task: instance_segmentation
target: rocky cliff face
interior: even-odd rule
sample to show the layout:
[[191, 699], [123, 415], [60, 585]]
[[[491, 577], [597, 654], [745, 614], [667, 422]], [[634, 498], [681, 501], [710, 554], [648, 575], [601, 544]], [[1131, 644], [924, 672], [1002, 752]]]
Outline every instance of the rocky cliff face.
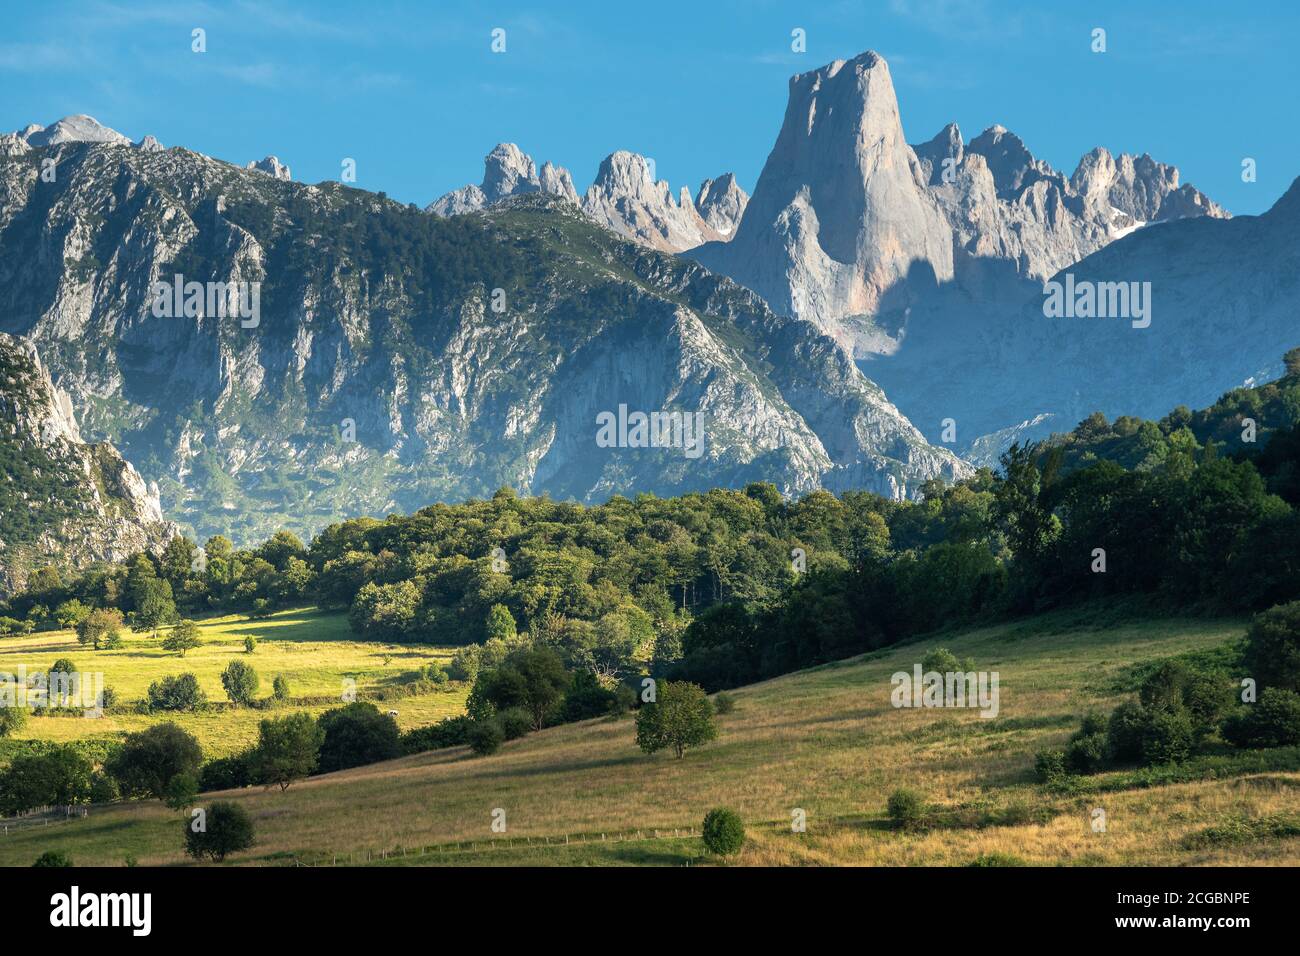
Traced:
[[642, 155], [620, 150], [603, 159], [593, 183], [579, 200], [569, 170], [547, 163], [537, 173], [534, 160], [513, 144], [499, 144], [485, 159], [485, 174], [482, 186], [468, 185], [438, 198], [426, 211], [445, 217], [480, 210], [514, 196], [540, 191], [578, 204], [591, 219], [623, 237], [663, 252], [679, 252], [710, 241], [725, 241], [734, 233], [749, 199], [732, 174], [704, 181], [694, 201], [684, 186], [676, 198], [667, 182], [654, 180], [650, 163]]
[[1087, 155], [1069, 179], [1034, 157], [1016, 135], [997, 125], [966, 144], [954, 123], [915, 148], [905, 142], [889, 69], [881, 56], [871, 52], [793, 77], [784, 122], [737, 233], [729, 244], [705, 244], [688, 254], [761, 294], [776, 310], [810, 320], [860, 358], [892, 354], [902, 345], [914, 311], [940, 287], [951, 283], [982, 304], [1019, 297], [1022, 284], [1041, 281], [1151, 220], [1227, 214], [1202, 194], [1178, 183], [1178, 170], [1145, 157], [1114, 157], [1100, 148]]
[[89, 444], [82, 441], [68, 395], [55, 387], [32, 345], [0, 332], [0, 494], [0, 597], [21, 589], [31, 571], [47, 564], [74, 569], [98, 560], [115, 561], [145, 550], [159, 550], [176, 532], [175, 526], [163, 520], [157, 486], [149, 486], [109, 443]]
[[[787, 492], [860, 486], [902, 498], [930, 477], [955, 478], [969, 471], [951, 452], [931, 446], [833, 342], [808, 325], [775, 315], [757, 296], [688, 262], [619, 239], [540, 184], [568, 181], [556, 171], [536, 173], [522, 154], [497, 150], [479, 192], [494, 199], [475, 214], [441, 219], [333, 182], [306, 186], [176, 148], [158, 151], [102, 142], [30, 147], [0, 160], [0, 328], [34, 343], [80, 412], [86, 434], [112, 438], [161, 490], [164, 509], [193, 533], [252, 541], [283, 525], [306, 535], [343, 516], [415, 509], [436, 500], [487, 494], [502, 485], [586, 501], [643, 491], [663, 493], [771, 479]], [[703, 453], [693, 458], [680, 447], [639, 447], [634, 434], [610, 448], [598, 442], [598, 416], [621, 411], [703, 414]], [[211, 298], [167, 315], [157, 313], [155, 282], [257, 287], [260, 312], [252, 322], [219, 311]], [[56, 182], [39, 179], [43, 159], [57, 162]]]

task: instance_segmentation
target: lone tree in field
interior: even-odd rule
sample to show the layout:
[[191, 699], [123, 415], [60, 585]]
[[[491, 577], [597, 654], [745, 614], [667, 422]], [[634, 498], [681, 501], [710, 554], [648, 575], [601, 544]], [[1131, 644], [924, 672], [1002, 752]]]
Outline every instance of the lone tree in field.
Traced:
[[205, 809], [196, 809], [189, 819], [185, 820], [185, 846], [187, 854], [196, 859], [207, 857], [216, 862], [222, 862], [227, 855], [250, 848], [254, 841], [254, 826], [248, 813], [240, 806], [232, 802], [220, 801]]
[[98, 651], [105, 643], [112, 643], [114, 638], [120, 638], [120, 631], [124, 622], [121, 612], [115, 608], [94, 610], [76, 625], [77, 640], [84, 645], [88, 644]]
[[188, 650], [201, 645], [198, 626], [194, 621], [186, 619], [177, 624], [163, 641], [162, 646], [164, 650], [176, 652], [183, 658]]
[[259, 741], [253, 759], [266, 785], [278, 784], [283, 793], [294, 781], [312, 773], [318, 765], [320, 750], [325, 738], [325, 732], [309, 713], [302, 712], [279, 718], [263, 719], [259, 725]]
[[683, 757], [686, 748], [700, 745], [717, 738], [713, 709], [702, 688], [695, 684], [686, 682], [663, 682], [657, 692], [657, 700], [642, 707], [636, 717], [637, 743], [644, 752], [652, 753], [671, 747], [679, 758]]
[[221, 681], [229, 699], [235, 704], [252, 705], [260, 685], [260, 680], [254, 669], [242, 660], [233, 660], [221, 674]]

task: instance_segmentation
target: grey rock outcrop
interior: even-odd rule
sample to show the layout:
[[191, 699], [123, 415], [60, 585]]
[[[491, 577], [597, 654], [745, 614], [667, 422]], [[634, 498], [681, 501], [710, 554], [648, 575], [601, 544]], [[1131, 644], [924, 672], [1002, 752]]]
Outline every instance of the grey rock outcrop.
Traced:
[[42, 127], [34, 124], [27, 127], [19, 134], [29, 146], [36, 147], [55, 146], [67, 143], [79, 142], [92, 143], [108, 143], [120, 145], [130, 145], [130, 140], [125, 136], [101, 124], [92, 117], [82, 114], [62, 118], [48, 127]]
[[704, 242], [720, 240], [722, 235], [702, 218], [685, 187], [676, 199], [667, 181], [654, 181], [646, 157], [627, 151], [616, 151], [602, 161], [595, 179], [583, 197], [582, 209], [592, 219], [624, 237], [661, 251], [677, 252], [697, 246]]
[[270, 155], [259, 161], [251, 161], [247, 164], [247, 168], [268, 175], [277, 180], [292, 180], [290, 167], [284, 164], [275, 155]]
[[471, 184], [446, 194], [429, 205], [425, 211], [444, 217], [476, 211], [511, 197], [539, 192], [553, 195], [577, 204], [578, 198], [569, 170], [549, 162], [544, 163], [539, 174], [533, 159], [513, 143], [501, 143], [494, 147], [484, 159], [484, 174], [481, 186]]
[[739, 185], [731, 172], [716, 179], [707, 179], [700, 185], [695, 202], [696, 210], [705, 223], [724, 239], [728, 239], [733, 235], [741, 220], [750, 198]]
[[82, 440], [68, 395], [55, 386], [31, 344], [0, 332], [0, 445], [12, 467], [0, 480], [0, 597], [22, 588], [30, 572], [49, 563], [66, 569], [78, 569], [94, 561], [118, 561], [140, 551], [159, 551], [178, 529], [163, 519], [157, 485], [148, 485], [110, 443], [88, 444]]

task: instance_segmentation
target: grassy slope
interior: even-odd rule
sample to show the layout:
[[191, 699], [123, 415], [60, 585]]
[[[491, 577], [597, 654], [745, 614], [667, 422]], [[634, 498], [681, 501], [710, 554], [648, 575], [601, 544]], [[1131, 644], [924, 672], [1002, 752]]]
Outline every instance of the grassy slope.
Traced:
[[[128, 712], [132, 703], [145, 697], [148, 685], [166, 675], [193, 672], [211, 701], [227, 700], [219, 675], [232, 659], [243, 659], [253, 666], [261, 679], [258, 697], [269, 697], [274, 676], [281, 673], [288, 679], [293, 697], [341, 697], [344, 676], [355, 680], [360, 691], [434, 661], [448, 663], [452, 649], [429, 646], [393, 646], [353, 640], [345, 615], [306, 611], [286, 611], [258, 621], [234, 615], [202, 621], [202, 646], [189, 651], [184, 658], [160, 648], [165, 631], [156, 639], [149, 634], [125, 634], [125, 646], [118, 650], [93, 651], [78, 644], [71, 631], [51, 632], [0, 639], [0, 672], [15, 674], [21, 664], [29, 673], [45, 669], [64, 656], [86, 672], [103, 671], [105, 684], [117, 691], [119, 707], [95, 721], [78, 716], [32, 717], [14, 738], [61, 740], [113, 736], [143, 728], [162, 719], [172, 719], [196, 735], [208, 756], [226, 756], [256, 741], [258, 721], [272, 713], [279, 715], [298, 709], [319, 713], [338, 704], [286, 707], [267, 712], [248, 708], [154, 717]], [[377, 706], [399, 711], [398, 724], [405, 730], [462, 712], [467, 689], [453, 684], [449, 691], [393, 700]], [[244, 652], [244, 639], [251, 635], [258, 643], [252, 656]], [[384, 655], [393, 658], [385, 667]]]
[[[720, 740], [682, 760], [639, 754], [628, 717], [555, 728], [508, 744], [494, 757], [474, 759], [461, 747], [300, 782], [284, 793], [251, 789], [231, 795], [254, 813], [259, 843], [243, 862], [281, 862], [294, 854], [314, 862], [438, 844], [441, 850], [387, 860], [391, 863], [678, 864], [702, 861], [699, 841], [682, 834], [718, 803], [736, 806], [748, 823], [751, 838], [740, 863], [963, 864], [984, 853], [1007, 853], [1042, 864], [1300, 863], [1300, 840], [1265, 840], [1188, 851], [1180, 840], [1230, 816], [1292, 811], [1300, 781], [1296, 753], [1279, 754], [1285, 770], [1085, 796], [1052, 795], [1032, 781], [1033, 752], [1065, 740], [1083, 711], [1116, 703], [1133, 663], [1223, 644], [1241, 633], [1240, 622], [1171, 621], [1109, 624], [1082, 614], [1055, 616], [948, 637], [941, 643], [1001, 675], [1001, 715], [984, 721], [974, 712], [892, 709], [889, 675], [912, 666], [932, 641], [791, 675], [738, 691], [736, 711], [722, 718]], [[182, 862], [179, 817], [155, 803], [101, 809], [89, 817], [0, 838], [0, 864], [24, 865], [49, 848], [66, 849], [79, 864], [115, 864], [128, 853], [147, 864]], [[898, 834], [884, 825], [883, 808], [888, 794], [900, 785], [918, 788], [932, 801], [950, 806], [1027, 804], [1057, 813], [1048, 823]], [[794, 806], [808, 811], [808, 833], [791, 835], [788, 820]], [[1098, 805], [1109, 813], [1107, 833], [1092, 833], [1088, 811]], [[504, 807], [510, 832], [493, 836], [490, 813]], [[1121, 783], [1121, 774], [1109, 774], [1093, 783]]]

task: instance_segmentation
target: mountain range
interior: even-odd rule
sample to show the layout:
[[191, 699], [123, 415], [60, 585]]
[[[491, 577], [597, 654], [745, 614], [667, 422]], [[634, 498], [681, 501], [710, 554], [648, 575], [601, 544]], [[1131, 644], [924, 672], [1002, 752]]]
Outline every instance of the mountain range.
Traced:
[[[1068, 176], [1033, 156], [1018, 136], [996, 125], [968, 142], [953, 123], [926, 142], [908, 144], [887, 63], [871, 51], [791, 78], [786, 115], [751, 198], [729, 172], [675, 193], [644, 156], [621, 150], [606, 156], [582, 195], [569, 171], [502, 142], [485, 156], [483, 180], [439, 197], [423, 210], [336, 183], [299, 184], [277, 156], [238, 166], [146, 137], [135, 142], [82, 115], [0, 136], [0, 328], [32, 348], [70, 402], [82, 432], [118, 448], [156, 488], [165, 514], [188, 533], [254, 541], [283, 526], [307, 535], [336, 519], [491, 493], [502, 485], [591, 503], [618, 494], [671, 493], [771, 479], [786, 493], [861, 488], [896, 498], [916, 496], [927, 479], [954, 480], [993, 460], [1011, 442], [1067, 429], [1092, 411], [1158, 417], [1176, 404], [1208, 404], [1224, 389], [1280, 373], [1279, 355], [1296, 344], [1297, 187], [1263, 216], [1234, 218], [1161, 161], [1093, 148]], [[1047, 316], [1044, 283], [1151, 283], [1151, 323]], [[176, 278], [260, 290], [260, 313], [250, 325], [201, 303], [189, 314], [157, 315], [156, 285]], [[639, 448], [629, 414], [703, 414], [705, 439], [699, 459], [678, 445]], [[602, 415], [620, 420], [615, 448], [596, 438]]]
[[[491, 493], [502, 485], [587, 502], [647, 491], [663, 494], [768, 479], [791, 495], [818, 487], [870, 489], [891, 497], [913, 495], [930, 478], [955, 479], [971, 470], [949, 450], [931, 446], [836, 344], [808, 323], [775, 314], [756, 295], [692, 262], [634, 243], [594, 222], [569, 200], [511, 182], [504, 162], [486, 194], [503, 196], [473, 214], [442, 218], [341, 184], [302, 185], [266, 170], [232, 165], [183, 149], [150, 150], [106, 138], [38, 147], [11, 135], [0, 163], [0, 328], [32, 344], [77, 409], [83, 430], [114, 442], [159, 488], [165, 513], [200, 538], [217, 532], [248, 542], [283, 526], [306, 535], [345, 515], [382, 513]], [[603, 447], [596, 441], [599, 415], [703, 414], [705, 437], [698, 459], [681, 447]], [[157, 315], [155, 284], [176, 278], [231, 286], [258, 283], [261, 316], [248, 324], [200, 302], [190, 315]], [[51, 182], [41, 178], [47, 159], [57, 171]]]

